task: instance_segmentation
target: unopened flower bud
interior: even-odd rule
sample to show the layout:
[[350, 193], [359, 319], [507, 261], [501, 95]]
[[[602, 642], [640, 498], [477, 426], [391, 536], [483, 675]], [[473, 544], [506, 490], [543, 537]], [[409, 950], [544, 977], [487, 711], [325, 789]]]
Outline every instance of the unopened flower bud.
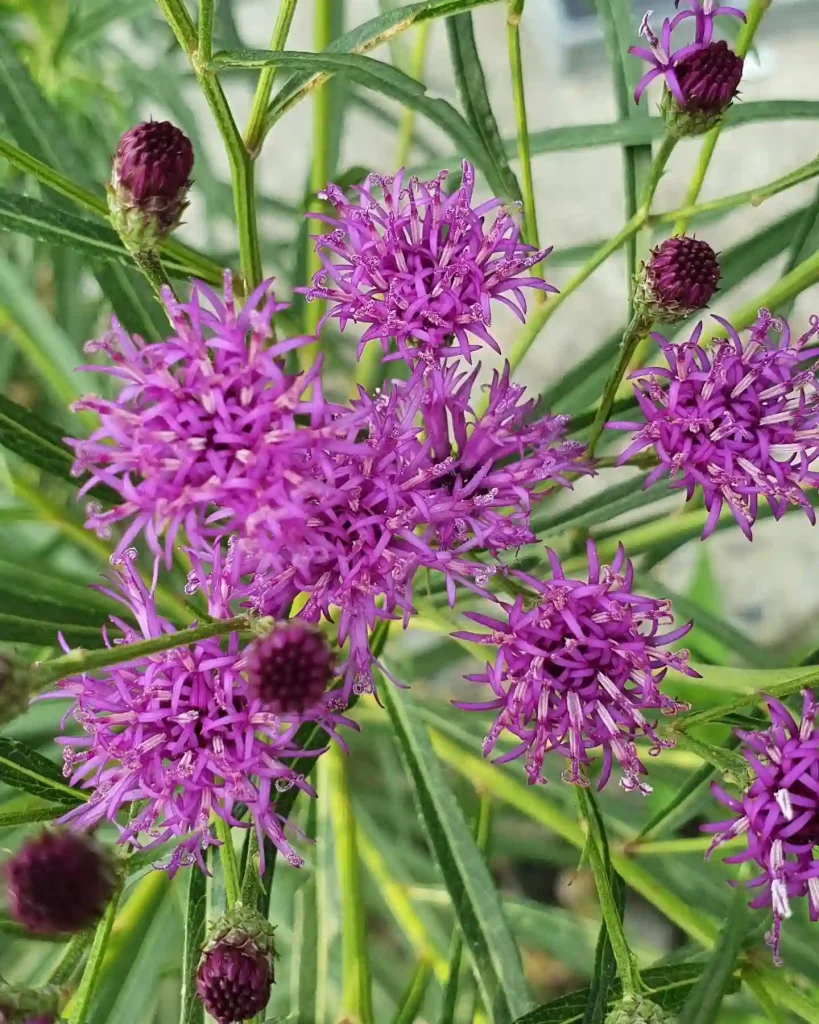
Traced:
[[18, 663], [14, 657], [8, 654], [0, 654], [0, 725], [10, 721], [25, 711], [28, 705], [33, 683], [32, 673], [28, 668]]
[[85, 930], [95, 924], [103, 912], [115, 889], [116, 875], [113, 859], [102, 846], [88, 836], [68, 831], [46, 831], [28, 841], [5, 865], [7, 903], [11, 916], [28, 931], [40, 935], [57, 935]]
[[670, 133], [677, 137], [681, 137], [700, 134], [712, 128], [731, 105], [737, 95], [744, 64], [743, 59], [730, 50], [726, 42], [722, 40], [704, 46], [685, 57], [676, 65], [675, 70], [685, 101], [681, 106], [668, 89], [664, 92], [661, 109]]
[[676, 1016], [670, 1013], [649, 999], [638, 995], [628, 995], [616, 1004], [605, 1020], [605, 1024], [675, 1024]]
[[265, 1010], [270, 997], [271, 986], [275, 979], [273, 965], [276, 955], [273, 927], [253, 909], [238, 903], [217, 922], [203, 953], [197, 973], [197, 991], [208, 1013], [220, 1024], [231, 1024], [249, 1019]]
[[8, 984], [0, 979], [0, 1024], [57, 1024], [59, 1008], [69, 998], [70, 990], [66, 986], [42, 985], [35, 988], [22, 987]]
[[111, 181], [108, 191], [109, 207], [112, 223], [129, 251], [133, 253], [151, 252], [176, 228], [186, 207], [194, 156], [191, 142], [182, 131], [170, 122], [149, 121], [132, 128], [121, 137], [113, 162]]
[[255, 640], [247, 652], [247, 675], [251, 694], [259, 699], [266, 708], [276, 714], [299, 714], [316, 706], [320, 701], [334, 672], [333, 654], [321, 632], [307, 623], [294, 621], [276, 624], [271, 631]]
[[643, 264], [637, 278], [635, 293], [635, 309], [641, 312], [646, 323], [674, 323], [707, 306], [716, 292], [721, 273], [716, 253], [707, 242], [687, 236], [672, 236], [653, 249], [649, 260]]

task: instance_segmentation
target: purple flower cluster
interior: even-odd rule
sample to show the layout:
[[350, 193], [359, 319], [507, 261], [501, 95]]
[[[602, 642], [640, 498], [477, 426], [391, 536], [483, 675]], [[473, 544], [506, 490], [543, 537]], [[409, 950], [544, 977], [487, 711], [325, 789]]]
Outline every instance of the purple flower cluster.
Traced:
[[[332, 229], [316, 237], [316, 249], [324, 266], [306, 292], [308, 298], [329, 300], [327, 316], [337, 319], [342, 331], [350, 321], [367, 325], [359, 343], [359, 355], [368, 341], [378, 339], [387, 358], [401, 358], [413, 363], [419, 358], [472, 357], [476, 338], [496, 351], [500, 349], [490, 333], [492, 300], [499, 300], [523, 320], [527, 309], [522, 288], [553, 292], [557, 289], [526, 272], [549, 255], [550, 249], [537, 250], [520, 241], [518, 221], [498, 198], [473, 206], [475, 168], [463, 161], [461, 186], [448, 195], [444, 190], [445, 170], [428, 183], [406, 177], [403, 170], [392, 178], [371, 174], [363, 186], [355, 187], [359, 200], [353, 204], [337, 185], [329, 185], [319, 196], [335, 206], [336, 216], [312, 215]], [[497, 211], [490, 226], [486, 220], [493, 211]]]
[[[304, 753], [295, 739], [300, 724], [314, 722], [339, 743], [338, 726], [353, 724], [341, 714], [354, 693], [373, 692], [371, 635], [379, 621], [408, 621], [413, 612], [413, 584], [419, 568], [443, 573], [451, 602], [460, 583], [484, 594], [497, 553], [535, 540], [528, 521], [534, 503], [592, 467], [582, 459], [583, 445], [566, 440], [567, 418], [544, 415], [510, 379], [509, 366], [491, 376], [482, 406], [477, 405], [479, 366], [465, 372], [448, 349], [454, 337], [467, 358], [473, 351], [463, 332], [486, 333], [463, 314], [467, 298], [487, 307], [492, 296], [525, 311], [521, 287], [544, 283], [518, 276], [541, 257], [518, 242], [516, 222], [504, 211], [484, 235], [484, 218], [497, 202], [472, 209], [473, 171], [466, 165], [463, 187], [447, 198], [438, 185], [390, 188], [380, 214], [362, 200], [364, 222], [389, 232], [400, 254], [391, 272], [397, 289], [406, 260], [417, 269], [434, 257], [438, 267], [429, 284], [430, 301], [452, 328], [418, 336], [413, 312], [396, 343], [412, 364], [409, 380], [391, 379], [373, 396], [364, 390], [344, 406], [324, 400], [318, 362], [306, 374], [289, 372], [287, 356], [311, 339], [275, 340], [271, 319], [281, 309], [266, 282], [238, 310], [226, 277], [224, 298], [198, 283], [188, 303], [164, 296], [174, 333], [165, 342], [147, 344], [115, 324], [109, 335], [87, 347], [111, 360], [103, 370], [123, 383], [116, 399], [85, 398], [77, 407], [98, 413], [101, 425], [88, 440], [73, 440], [76, 475], [87, 474], [82, 493], [102, 483], [123, 499], [110, 510], [91, 503], [86, 524], [105, 537], [117, 527], [115, 586], [104, 591], [126, 606], [128, 616], [113, 622], [123, 636], [107, 643], [159, 638], [173, 631], [135, 569], [133, 543], [141, 538], [167, 565], [180, 545], [193, 565], [186, 593], [202, 591], [212, 620], [247, 614], [259, 620], [260, 636], [247, 647], [236, 632], [65, 681], [54, 696], [72, 697], [71, 713], [85, 731], [82, 739], [65, 739], [65, 771], [72, 781], [93, 790], [90, 801], [64, 817], [78, 828], [91, 828], [137, 799], [149, 801], [120, 837], [146, 849], [178, 841], [168, 867], [203, 861], [214, 815], [268, 837], [292, 863], [299, 863], [276, 809], [275, 793], [293, 785], [312, 790], [288, 765]], [[331, 629], [339, 654], [329, 648], [322, 632]], [[404, 210], [400, 233], [394, 225], [397, 208]], [[249, 809], [243, 820], [233, 812], [238, 804]], [[327, 690], [336, 674], [342, 687]]]
[[237, 311], [228, 274], [223, 299], [202, 283], [195, 283], [190, 302], [179, 304], [168, 294], [165, 305], [175, 333], [158, 345], [131, 336], [115, 321], [104, 339], [87, 343], [86, 352], [106, 354], [112, 365], [87, 368], [107, 373], [123, 383], [116, 401], [87, 395], [74, 408], [98, 413], [101, 426], [86, 440], [67, 439], [77, 455], [73, 470], [77, 476], [88, 474], [80, 495], [102, 482], [120, 495], [122, 502], [105, 512], [97, 502], [89, 505], [86, 526], [107, 538], [113, 524], [127, 523], [116, 550], [124, 550], [141, 532], [154, 552], [161, 553], [160, 536], [165, 535], [164, 553], [168, 562], [180, 527], [194, 544], [230, 532], [252, 509], [258, 489], [285, 477], [311, 434], [295, 429], [297, 414], [316, 421], [323, 409], [319, 379], [320, 363], [303, 375], [287, 374], [282, 367], [283, 356], [311, 339], [299, 338], [272, 344], [272, 316], [287, 306], [276, 302], [267, 281]]
[[[729, 15], [745, 21], [745, 14], [736, 7], [715, 5], [714, 0], [686, 0], [690, 7], [663, 21], [659, 37], [652, 30], [649, 20], [650, 12], [645, 15], [639, 32], [648, 42], [648, 48], [633, 45], [628, 52], [648, 62], [650, 68], [640, 80], [635, 90], [635, 103], [639, 101], [648, 84], [661, 76], [669, 93], [681, 111], [720, 114], [736, 96], [743, 69], [743, 60], [732, 52], [724, 41], [713, 42], [713, 22], [718, 15]], [[691, 17], [695, 22], [694, 40], [674, 50], [672, 38], [674, 30]]]
[[647, 487], [669, 472], [673, 489], [684, 488], [689, 501], [700, 488], [708, 515], [702, 538], [714, 531], [726, 504], [745, 535], [751, 539], [760, 499], [765, 499], [778, 520], [790, 505], [800, 505], [813, 523], [816, 515], [803, 489], [817, 487], [819, 474], [809, 468], [819, 453], [819, 387], [813, 362], [819, 355], [819, 347], [808, 347], [819, 332], [819, 318], [812, 317], [810, 330], [792, 344], [788, 323], [773, 318], [768, 311], [762, 309], [746, 343], [724, 319], [715, 317], [729, 335], [709, 353], [699, 343], [703, 324], [697, 325], [688, 341], [677, 345], [653, 333], [669, 365], [646, 368], [635, 372], [635, 392], [646, 422], [611, 422], [608, 427], [637, 431], [618, 460], [619, 464], [645, 449], [653, 450], [661, 462], [645, 481]]
[[716, 833], [708, 854], [729, 839], [745, 835], [748, 847], [742, 852], [725, 858], [726, 863], [756, 863], [761, 872], [746, 883], [748, 887], [761, 889], [749, 905], [755, 909], [771, 907], [774, 926], [765, 938], [772, 949], [775, 962], [780, 963], [779, 951], [782, 920], [791, 917], [791, 901], [807, 896], [810, 920], [819, 921], [819, 859], [813, 859], [819, 841], [819, 729], [816, 724], [817, 704], [811, 691], [804, 691], [801, 720], [797, 721], [786, 706], [771, 697], [766, 698], [771, 720], [770, 728], [757, 732], [738, 731], [744, 745], [744, 755], [755, 775], [755, 779], [747, 791], [738, 798], [732, 797], [716, 784], [712, 786], [715, 796], [735, 815], [730, 820], [703, 825], [703, 831]]
[[689, 675], [697, 675], [687, 665], [687, 652], [661, 649], [688, 633], [691, 623], [662, 634], [661, 627], [674, 623], [669, 603], [633, 593], [633, 570], [621, 546], [610, 566], [601, 566], [593, 542], [588, 542], [589, 580], [566, 579], [556, 553], [548, 551], [553, 577], [545, 582], [522, 573], [514, 574], [534, 592], [536, 599], [516, 598], [513, 603], [499, 602], [501, 615], [467, 612], [466, 617], [489, 629], [490, 633], [457, 632], [459, 638], [499, 648], [494, 663], [467, 679], [492, 687], [495, 697], [483, 702], [458, 702], [459, 708], [499, 712], [483, 746], [488, 755], [505, 729], [519, 742], [496, 759], [499, 764], [525, 755], [529, 783], [545, 782], [542, 766], [546, 752], [554, 751], [569, 759], [570, 767], [562, 774], [565, 782], [588, 786], [583, 767], [590, 763], [589, 751], [601, 747], [603, 760], [599, 789], [608, 782], [615, 759], [621, 767], [623, 789], [650, 793], [650, 787], [640, 779], [647, 773], [634, 744], [637, 735], [649, 739], [653, 755], [674, 742], [661, 738], [643, 712], [658, 709], [663, 715], [673, 715], [689, 706], [664, 695], [659, 688], [669, 667]]
[[[336, 730], [341, 725], [357, 727], [337, 712], [329, 694], [297, 714], [267, 707], [260, 696], [251, 691], [244, 671], [250, 653], [240, 648], [239, 635], [233, 632], [224, 643], [215, 637], [82, 676], [66, 678], [50, 697], [73, 698], [70, 713], [85, 735], [62, 737], [64, 773], [72, 783], [92, 790], [91, 798], [59, 819], [81, 829], [91, 829], [103, 820], [116, 821], [119, 811], [134, 801], [147, 800], [147, 805], [122, 831], [119, 840], [147, 850], [179, 838], [168, 866], [172, 873], [182, 864], [197, 862], [205, 869], [203, 854], [210, 842], [211, 818], [217, 815], [234, 827], [249, 828], [249, 823], [234, 816], [235, 805], [246, 804], [261, 844], [266, 835], [293, 865], [302, 862], [283, 835], [284, 822], [276, 812], [275, 795], [294, 785], [314, 796], [310, 786], [286, 764], [291, 758], [318, 755], [320, 750], [304, 751], [294, 739], [301, 722], [312, 719], [343, 746]], [[118, 617], [111, 620], [125, 642], [154, 639], [176, 630], [158, 614], [153, 598], [135, 568], [133, 550], [125, 550], [115, 568], [113, 586], [98, 589], [123, 605], [138, 625], [136, 629]], [[215, 563], [212, 578], [202, 581], [208, 595], [208, 614], [216, 619], [228, 617], [223, 596], [230, 567]]]

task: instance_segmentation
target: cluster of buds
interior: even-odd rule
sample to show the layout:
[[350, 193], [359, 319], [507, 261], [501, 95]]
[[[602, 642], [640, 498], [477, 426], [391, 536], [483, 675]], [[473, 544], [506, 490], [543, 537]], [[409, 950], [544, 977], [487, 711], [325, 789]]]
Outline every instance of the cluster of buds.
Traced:
[[605, 1024], [675, 1024], [677, 1017], [673, 1014], [668, 1012], [647, 997], [635, 994], [631, 994], [623, 997], [613, 1008], [605, 1019]]

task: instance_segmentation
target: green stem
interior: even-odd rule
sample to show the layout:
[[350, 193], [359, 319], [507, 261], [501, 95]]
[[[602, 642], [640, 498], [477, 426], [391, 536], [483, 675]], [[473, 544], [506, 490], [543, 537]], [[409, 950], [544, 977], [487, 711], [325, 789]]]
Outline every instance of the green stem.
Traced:
[[[415, 34], [415, 39], [410, 58], [409, 75], [417, 81], [422, 81], [427, 51], [427, 44], [431, 22], [427, 21], [419, 24]], [[397, 167], [405, 167], [410, 158], [415, 124], [415, 110], [408, 106], [403, 109], [400, 125], [398, 148], [396, 162]]]
[[[524, 85], [520, 35], [520, 22], [524, 6], [525, 0], [509, 0], [507, 15], [507, 38], [508, 56], [512, 80], [512, 87], [516, 124], [517, 151], [521, 169], [521, 187], [523, 198], [523, 209], [525, 241], [539, 249], [539, 236], [537, 223], [532, 172], [531, 154]], [[544, 274], [543, 264], [539, 263], [531, 268], [531, 274], [542, 278]], [[545, 293], [539, 293], [544, 300]]]
[[519, 366], [542, 329], [548, 321], [562, 305], [592, 274], [601, 265], [629, 239], [637, 233], [645, 221], [645, 214], [640, 210], [624, 225], [618, 233], [601, 246], [575, 274], [561, 291], [547, 302], [536, 306], [531, 309], [526, 323], [514, 341], [509, 357], [509, 363], [513, 370]]
[[239, 900], [242, 892], [239, 877], [238, 866], [230, 827], [219, 814], [213, 814], [216, 835], [221, 843], [219, 851], [224, 880], [227, 910], [230, 910]]
[[[315, 194], [326, 186], [331, 173], [330, 162], [330, 90], [325, 86], [316, 91], [313, 98], [313, 149], [310, 176], [310, 187], [311, 197], [308, 206], [308, 216], [323, 210], [323, 203]], [[314, 16], [314, 48], [317, 53], [326, 49], [332, 39], [332, 0], [316, 0], [316, 8]], [[324, 310], [324, 303], [317, 298], [305, 305], [305, 333], [314, 335]], [[315, 242], [307, 236], [307, 284], [311, 281], [314, 274], [321, 269], [321, 261], [315, 250]], [[314, 362], [320, 346], [317, 341], [298, 350], [299, 362], [302, 369], [308, 369]]]
[[[464, 942], [463, 933], [456, 920], [450, 944], [448, 975], [443, 997], [443, 1002], [438, 1024], [453, 1024], [457, 1007]], [[491, 795], [484, 789], [480, 789], [478, 816], [474, 824], [474, 836], [478, 849], [485, 855], [488, 845], [491, 827]]]
[[[686, 194], [686, 201], [682, 211], [695, 204], [700, 192], [722, 129], [722, 121], [705, 134], [695, 169]], [[749, 50], [764, 13], [770, 5], [771, 0], [751, 0], [746, 13], [746, 21], [740, 33], [735, 50], [738, 55], [744, 57]], [[688, 215], [681, 211], [671, 233], [677, 235], [685, 234], [688, 224]]]
[[781, 699], [815, 685], [819, 680], [819, 670], [779, 683], [767, 685], [763, 691], [750, 692], [728, 703], [687, 715], [678, 722], [671, 734], [687, 731], [694, 727], [718, 721], [725, 716], [740, 711], [749, 705], [762, 701], [768, 696]]
[[604, 839], [600, 832], [598, 815], [592, 805], [593, 797], [586, 788], [577, 786], [575, 791], [581, 819], [585, 824], [589, 841], [587, 845], [589, 861], [595, 881], [602, 914], [617, 967], [617, 972], [621, 982], [624, 996], [641, 993], [643, 986], [623, 929], [623, 924], [610, 883], [609, 870], [604, 852]]
[[114, 895], [96, 929], [85, 969], [77, 990], [71, 1002], [64, 1012], [65, 1019], [72, 1024], [84, 1024], [100, 972], [119, 904], [121, 890], [118, 890]]
[[198, 27], [198, 41], [197, 58], [200, 65], [204, 66], [209, 62], [212, 56], [213, 30], [214, 22], [215, 0], [199, 0]]
[[230, 619], [211, 622], [189, 629], [178, 631], [156, 638], [90, 651], [78, 648], [60, 657], [40, 664], [37, 668], [37, 685], [41, 688], [72, 675], [94, 671], [102, 668], [124, 663], [210, 638], [248, 629], [248, 616], [241, 615]]
[[224, 143], [230, 167], [239, 240], [240, 265], [246, 291], [254, 289], [263, 279], [256, 215], [255, 186], [252, 160], [242, 138], [223, 90], [214, 73], [199, 62], [198, 53], [199, 39], [195, 28], [182, 0], [157, 0], [159, 6], [191, 64]]
[[612, 409], [620, 383], [628, 369], [635, 349], [648, 328], [641, 314], [635, 312], [623, 336], [617, 364], [606, 382], [590, 433], [587, 452], [589, 457], [593, 456], [596, 445], [601, 436]]
[[677, 139], [668, 134], [663, 137], [659, 148], [653, 160], [640, 197], [640, 208], [644, 213], [646, 220], [648, 217], [652, 201], [671, 155], [676, 145]]
[[168, 288], [176, 299], [176, 294], [162, 264], [158, 251], [148, 251], [132, 252], [135, 264], [147, 279], [156, 296], [161, 300], [163, 289]]
[[373, 1024], [373, 1015], [365, 915], [361, 889], [356, 824], [351, 805], [346, 757], [337, 744], [332, 744], [325, 755], [331, 784], [329, 793], [338, 873], [338, 890], [341, 902], [342, 922], [342, 981], [341, 1016], [347, 1015], [360, 1024]]
[[[265, 133], [265, 119], [277, 70], [276, 66], [269, 66], [262, 69], [258, 82], [245, 134], [245, 144], [252, 160], [256, 159], [260, 153]], [[298, 0], [281, 0], [270, 46], [271, 51], [282, 51], [285, 47]]]
[[752, 206], [758, 206], [768, 198], [804, 181], [819, 175], [819, 158], [815, 158], [802, 166], [764, 186], [737, 193], [697, 205], [689, 205], [650, 217], [651, 224], [659, 224], [680, 221], [686, 221], [700, 214], [730, 209], [748, 203]]
[[48, 985], [60, 986], [69, 983], [77, 967], [83, 959], [86, 951], [92, 943], [94, 936], [94, 932], [89, 930], [75, 934], [65, 948], [59, 961], [48, 978]]

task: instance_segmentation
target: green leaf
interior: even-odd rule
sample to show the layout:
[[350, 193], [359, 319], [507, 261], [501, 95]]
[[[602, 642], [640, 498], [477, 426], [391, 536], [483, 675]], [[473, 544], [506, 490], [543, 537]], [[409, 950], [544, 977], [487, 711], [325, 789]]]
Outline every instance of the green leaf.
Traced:
[[393, 1024], [414, 1024], [418, 1019], [419, 1012], [423, 1004], [426, 993], [433, 976], [431, 964], [425, 960], [421, 960], [417, 965], [405, 992], [400, 1000], [398, 1009], [393, 1019]]
[[[293, 1024], [314, 1024], [316, 1017], [316, 1003], [317, 989], [323, 981], [318, 978], [318, 948], [319, 938], [316, 871], [315, 871], [297, 891], [294, 897], [294, 914], [293, 941], [290, 952], [291, 960], [291, 1011], [294, 1016]], [[316, 841], [317, 812], [316, 801], [310, 801], [307, 813], [306, 837], [312, 841]]]
[[[710, 784], [715, 773], [714, 766], [705, 762], [696, 772], [689, 776], [671, 798], [647, 823], [636, 838], [635, 843], [659, 839], [679, 830], [699, 813], [703, 805], [711, 799]], [[740, 740], [733, 735], [726, 743], [724, 749], [733, 750], [739, 745]]]
[[[290, 51], [242, 50], [216, 54], [212, 63], [212, 68], [237, 67], [261, 68], [267, 66], [282, 68], [305, 69], [326, 74], [341, 74], [360, 84], [392, 98], [424, 115], [451, 137], [461, 151], [483, 171], [493, 189], [501, 195], [505, 190], [504, 183], [497, 174], [494, 163], [481, 138], [452, 105], [442, 99], [433, 99], [427, 96], [425, 86], [397, 69], [379, 61], [359, 55], [332, 53], [327, 50], [317, 54]], [[272, 112], [277, 116], [281, 111], [275, 97]]]
[[[0, 190], [0, 229], [25, 235], [52, 245], [67, 247], [95, 260], [112, 260], [132, 269], [134, 261], [123, 246], [116, 232], [102, 221], [95, 221], [71, 212], [52, 202], [48, 202], [5, 190]], [[163, 264], [169, 275], [185, 278], [194, 272], [194, 268], [182, 263], [172, 255], [166, 255], [163, 259]]]
[[[659, 117], [645, 117], [624, 121], [572, 125], [531, 133], [530, 141], [533, 154], [581, 148], [593, 148], [609, 145], [634, 146], [647, 144], [665, 135], [665, 121]], [[819, 102], [807, 100], [773, 100], [734, 104], [725, 116], [723, 128], [728, 129], [763, 120], [819, 119]], [[515, 143], [511, 140], [504, 142], [508, 153], [514, 153]]]
[[52, 605], [70, 606], [71, 610], [84, 609], [87, 619], [77, 619], [78, 622], [96, 622], [99, 629], [105, 617], [116, 611], [122, 615], [121, 607], [105, 595], [84, 584], [79, 584], [52, 571], [38, 573], [26, 566], [0, 559], [0, 591], [9, 596], [19, 595], [26, 598], [34, 598]]
[[8, 810], [5, 804], [0, 811], [0, 829], [16, 827], [20, 825], [51, 821], [65, 813], [65, 804], [45, 803], [40, 801], [32, 802], [21, 798], [20, 805]]
[[189, 871], [182, 968], [182, 978], [180, 1024], [204, 1024], [204, 1007], [196, 992], [196, 974], [202, 949], [206, 941], [207, 879], [203, 872], [195, 867]]
[[0, 780], [11, 787], [23, 790], [35, 796], [60, 804], [64, 809], [81, 804], [88, 799], [84, 793], [71, 787], [66, 783], [58, 766], [32, 748], [16, 740], [0, 737]]
[[324, 756], [329, 778], [329, 798], [336, 855], [337, 881], [341, 905], [342, 923], [342, 1015], [346, 1014], [364, 1024], [373, 1024], [372, 988], [367, 937], [368, 933], [360, 880], [360, 862], [357, 846], [357, 830], [350, 799], [346, 757], [337, 744], [333, 744]]
[[81, 156], [69, 139], [64, 122], [45, 97], [16, 53], [12, 40], [0, 23], [0, 103], [6, 128], [21, 148], [75, 180], [88, 180]]
[[[16, 454], [30, 464], [66, 481], [76, 488], [81, 482], [70, 472], [75, 456], [63, 440], [64, 430], [32, 413], [0, 393], [0, 444]], [[120, 499], [115, 492], [104, 486], [97, 485], [89, 494], [109, 503], [117, 503]]]
[[725, 996], [735, 985], [734, 972], [742, 941], [748, 922], [747, 893], [743, 887], [738, 887], [734, 894], [729, 915], [721, 931], [716, 947], [709, 959], [705, 970], [692, 989], [678, 1017], [678, 1024], [714, 1024]]
[[380, 694], [386, 707], [414, 789], [420, 815], [430, 847], [438, 862], [472, 958], [477, 981], [486, 1007], [492, 1009], [497, 1024], [511, 1021], [529, 1009], [531, 1001], [521, 967], [519, 953], [504, 917], [498, 895], [481, 854], [477, 847], [434, 753], [424, 727], [414, 713], [410, 701], [391, 684], [380, 686]]
[[58, 633], [62, 632], [71, 647], [100, 648], [105, 646], [101, 631], [102, 622], [76, 622], [78, 615], [77, 609], [34, 599], [24, 601], [17, 595], [0, 592], [0, 643], [24, 643], [53, 648], [58, 642]]
[[[656, 1003], [672, 1013], [678, 1011], [684, 1003], [696, 982], [702, 976], [704, 969], [703, 963], [688, 963], [655, 968], [641, 972], [641, 977], [646, 987], [646, 994]], [[514, 1024], [581, 1024], [591, 989], [586, 988], [558, 998], [519, 1018]], [[619, 982], [615, 982], [609, 992], [607, 1003], [609, 1010], [620, 997], [621, 993]], [[732, 980], [732, 990], [736, 990], [739, 981]]]
[[[389, 41], [402, 32], [422, 21], [459, 14], [499, 0], [422, 0], [422, 2], [406, 5], [383, 13], [363, 23], [332, 41], [322, 54], [364, 53]], [[271, 122], [275, 121], [310, 91], [320, 85], [327, 75], [320, 72], [302, 71], [291, 76], [273, 98], [269, 111]]]
[[543, 538], [556, 533], [562, 533], [571, 528], [586, 527], [608, 522], [616, 516], [667, 498], [668, 494], [661, 488], [642, 489], [648, 473], [637, 476], [631, 476], [624, 482], [613, 485], [565, 509], [551, 511], [547, 505], [532, 514], [531, 529]]
[[505, 185], [502, 196], [522, 203], [523, 199], [517, 179], [509, 164], [496, 119], [492, 110], [485, 79], [475, 38], [471, 12], [447, 18], [446, 25], [451, 59], [460, 98], [469, 122], [481, 138], [495, 168], [496, 175]]
[[6, 334], [47, 385], [58, 405], [69, 405], [81, 395], [74, 370], [77, 362], [75, 344], [50, 316], [37, 298], [30, 283], [19, 268], [0, 252], [0, 306], [15, 328]]

